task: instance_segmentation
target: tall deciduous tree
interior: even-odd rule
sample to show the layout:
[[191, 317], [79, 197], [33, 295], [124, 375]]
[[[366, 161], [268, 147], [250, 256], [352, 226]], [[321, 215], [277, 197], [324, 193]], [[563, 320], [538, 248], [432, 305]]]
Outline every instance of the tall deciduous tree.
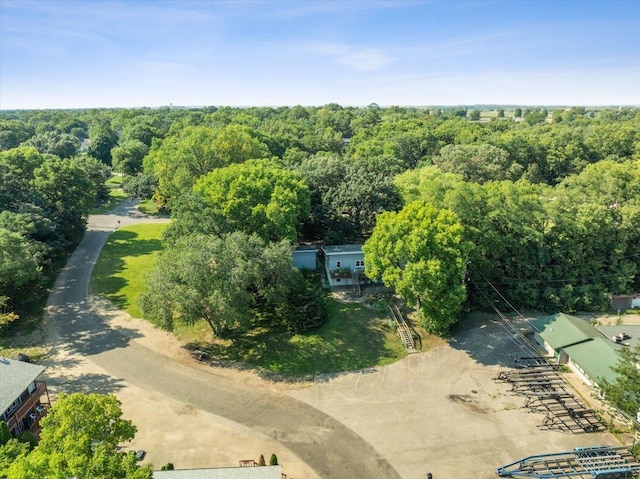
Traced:
[[91, 156], [97, 159], [107, 165], [111, 165], [112, 161], [111, 150], [118, 144], [118, 137], [117, 135], [110, 126], [103, 125], [95, 130], [91, 131], [90, 142], [87, 153]]
[[89, 211], [96, 194], [96, 185], [87, 172], [73, 162], [55, 158], [45, 160], [39, 167], [34, 170], [32, 185], [44, 199], [44, 206], [51, 214], [63, 233], [66, 240], [72, 243], [79, 241], [84, 230]]
[[217, 337], [230, 329], [246, 326], [250, 318], [250, 309], [258, 303], [273, 304], [285, 299], [291, 279], [295, 278], [291, 258], [291, 246], [286, 242], [267, 244], [257, 236], [235, 232], [222, 238], [203, 235], [193, 235], [180, 238], [160, 255], [156, 267], [149, 280], [150, 289], [141, 297], [141, 305], [145, 316], [162, 328], [172, 330], [175, 320], [191, 324], [203, 318]]
[[40, 153], [47, 154], [51, 154], [63, 159], [72, 157], [77, 153], [80, 143], [76, 136], [66, 133], [61, 133], [54, 131], [48, 131], [34, 136], [24, 143], [27, 146], [34, 146]]
[[115, 147], [111, 150], [113, 169], [127, 175], [133, 175], [139, 172], [142, 168], [143, 159], [149, 151], [149, 147], [141, 141], [136, 139], [130, 139]]
[[515, 180], [519, 178], [523, 172], [522, 166], [512, 161], [506, 151], [488, 144], [480, 145], [447, 145], [441, 149], [439, 155], [434, 158], [434, 164], [444, 172], [461, 174], [466, 181], [482, 183], [492, 180], [502, 180], [506, 179]]
[[156, 195], [162, 204], [169, 200], [189, 191], [197, 179], [215, 169], [252, 159], [269, 157], [268, 147], [254, 136], [249, 128], [238, 125], [233, 125], [220, 129], [216, 129], [199, 126], [187, 127], [167, 137], [144, 158], [144, 171], [155, 175], [159, 181], [159, 187]]
[[275, 162], [268, 160], [252, 160], [241, 164], [237, 164], [215, 170], [200, 179], [194, 187], [195, 191], [201, 193], [207, 203], [222, 223], [222, 230], [228, 232], [240, 230], [250, 234], [254, 233], [268, 241], [278, 241], [284, 238], [294, 242], [297, 237], [297, 229], [303, 219], [308, 215], [310, 206], [309, 189], [298, 173], [279, 167]]
[[42, 419], [42, 430], [39, 444], [28, 454], [19, 456], [7, 470], [7, 479], [64, 479], [72, 477], [80, 479], [108, 479], [116, 477], [131, 479], [149, 479], [153, 476], [150, 467], [141, 467], [137, 464], [135, 456], [119, 450], [118, 446], [133, 439], [137, 428], [128, 420], [123, 419], [119, 401], [113, 396], [75, 393], [68, 395], [62, 394], [47, 416]]
[[391, 286], [411, 305], [418, 307], [424, 326], [433, 333], [444, 334], [456, 320], [466, 296], [465, 275], [467, 257], [472, 245], [464, 240], [462, 224], [454, 213], [447, 210], [438, 210], [421, 202], [413, 202], [404, 207], [399, 213], [387, 212], [380, 215], [371, 237], [364, 245], [366, 275], [373, 279], [381, 278], [386, 285]]

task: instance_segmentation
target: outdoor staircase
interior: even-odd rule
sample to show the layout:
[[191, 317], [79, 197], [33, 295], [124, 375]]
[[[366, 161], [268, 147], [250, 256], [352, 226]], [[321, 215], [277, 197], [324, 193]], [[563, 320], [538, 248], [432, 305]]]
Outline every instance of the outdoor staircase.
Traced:
[[360, 272], [356, 270], [355, 269], [352, 273], [352, 275], [353, 295], [359, 297], [362, 295], [360, 280]]
[[415, 345], [411, 331], [406, 322], [402, 314], [398, 308], [395, 304], [390, 304], [389, 308], [392, 318], [395, 320], [398, 334], [400, 338], [408, 352], [416, 352]]

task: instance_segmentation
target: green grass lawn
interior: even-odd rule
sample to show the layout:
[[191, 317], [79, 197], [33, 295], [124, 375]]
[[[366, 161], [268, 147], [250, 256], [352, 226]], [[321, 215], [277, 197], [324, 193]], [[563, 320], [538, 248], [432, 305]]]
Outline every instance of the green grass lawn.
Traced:
[[[329, 298], [329, 320], [317, 330], [306, 334], [291, 335], [286, 333], [277, 333], [261, 328], [257, 328], [244, 335], [231, 340], [210, 342], [206, 340], [194, 341], [188, 346], [196, 349], [205, 350], [215, 359], [238, 361], [276, 372], [298, 376], [311, 374], [347, 371], [393, 363], [407, 354], [386, 314], [372, 311], [356, 303], [343, 303]], [[206, 338], [210, 338], [211, 333], [203, 323], [195, 326]], [[184, 330], [179, 335], [186, 335], [188, 331]]]
[[140, 295], [146, 288], [146, 273], [152, 270], [156, 256], [161, 249], [161, 236], [168, 224], [164, 223], [134, 225], [120, 228], [112, 234], [103, 249], [93, 272], [91, 280], [91, 291], [96, 294], [103, 294], [120, 308], [128, 312], [131, 316], [141, 318], [142, 314], [138, 305], [138, 299]]
[[121, 189], [122, 177], [123, 176], [115, 175], [108, 179], [105, 183], [109, 191], [107, 198], [103, 200], [93, 208], [89, 213], [93, 215], [98, 214], [104, 214], [110, 211], [114, 208], [129, 196]]
[[120, 188], [122, 183], [123, 177], [124, 176], [118, 175], [114, 175], [109, 178], [109, 179], [105, 181], [105, 185], [109, 188]]
[[[343, 303], [329, 298], [329, 319], [322, 327], [311, 333], [295, 335], [270, 331], [264, 328], [257, 328], [231, 340], [213, 340], [210, 330], [204, 321], [191, 326], [177, 325], [175, 334], [191, 348], [207, 350], [215, 359], [242, 362], [255, 367], [286, 374], [298, 376], [310, 374], [347, 371], [392, 363], [405, 356], [406, 352], [400, 341], [385, 312], [377, 312], [355, 303]], [[119, 307], [135, 317], [143, 317], [137, 300], [147, 286], [145, 281], [146, 273], [150, 271], [161, 246], [161, 236], [167, 224], [147, 224], [124, 227], [113, 233], [105, 246], [95, 267], [91, 282], [92, 293], [103, 294]]]
[[143, 213], [149, 215], [159, 215], [160, 213], [159, 209], [156, 203], [153, 199], [147, 199], [149, 200], [142, 201], [139, 205], [139, 210]]

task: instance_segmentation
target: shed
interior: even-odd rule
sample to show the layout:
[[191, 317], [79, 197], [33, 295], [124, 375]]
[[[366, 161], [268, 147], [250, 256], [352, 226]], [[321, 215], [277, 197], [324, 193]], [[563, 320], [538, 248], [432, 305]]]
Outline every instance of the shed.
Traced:
[[618, 346], [588, 322], [579, 318], [562, 313], [538, 318], [530, 322], [536, 333], [534, 338], [550, 354], [554, 356], [559, 364], [566, 364], [579, 375], [589, 386], [595, 386], [600, 379], [615, 380], [616, 375], [611, 369], [618, 361]]
[[293, 252], [293, 263], [295, 267], [301, 270], [317, 270], [317, 257], [318, 249], [316, 246], [306, 245], [300, 245], [295, 248]]
[[631, 294], [611, 295], [611, 308], [614, 310], [625, 310], [637, 308], [640, 308], [640, 293], [634, 293], [636, 294]]

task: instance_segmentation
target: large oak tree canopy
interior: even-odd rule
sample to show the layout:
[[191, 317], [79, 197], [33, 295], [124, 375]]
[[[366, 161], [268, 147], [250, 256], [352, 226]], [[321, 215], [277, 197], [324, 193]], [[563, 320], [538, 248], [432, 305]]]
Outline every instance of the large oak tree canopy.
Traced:
[[399, 212], [388, 212], [380, 214], [371, 238], [364, 244], [366, 275], [373, 279], [381, 278], [386, 285], [393, 286], [409, 305], [418, 306], [425, 327], [434, 333], [443, 334], [457, 320], [457, 316], [466, 297], [465, 274], [467, 256], [472, 245], [464, 240], [463, 228], [455, 213], [444, 209], [438, 210], [417, 200], [409, 204]]

